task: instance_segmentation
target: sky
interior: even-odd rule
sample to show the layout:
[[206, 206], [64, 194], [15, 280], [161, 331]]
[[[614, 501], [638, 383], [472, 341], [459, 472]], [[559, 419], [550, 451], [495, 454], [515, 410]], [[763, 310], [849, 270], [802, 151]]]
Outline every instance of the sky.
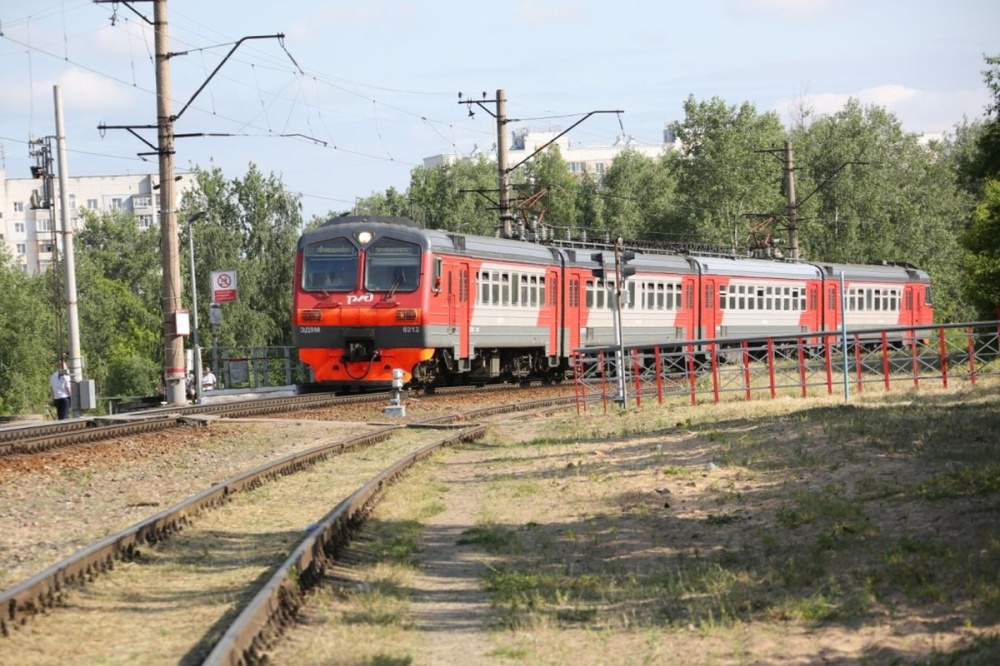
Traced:
[[[172, 108], [176, 134], [219, 134], [176, 139], [176, 170], [219, 167], [228, 178], [243, 178], [251, 163], [301, 196], [304, 218], [349, 210], [359, 197], [408, 186], [411, 170], [429, 156], [491, 147], [496, 142], [496, 122], [484, 109], [459, 103], [459, 99], [493, 99], [503, 89], [511, 128], [565, 129], [592, 111], [622, 110], [621, 114], [593, 114], [569, 134], [575, 145], [610, 145], [623, 133], [645, 144], [660, 144], [666, 124], [683, 119], [684, 100], [720, 98], [733, 107], [749, 101], [759, 113], [776, 111], [787, 126], [803, 103], [819, 115], [835, 113], [851, 98], [888, 108], [910, 133], [947, 133], [964, 120], [981, 119], [990, 96], [983, 81], [984, 55], [1000, 55], [1000, 1], [987, 0], [704, 0], [695, 3], [672, 0], [364, 0], [292, 0], [264, 2], [225, 0], [167, 0]], [[136, 156], [151, 149], [127, 130], [97, 127], [156, 125], [156, 111], [152, 1], [96, 4], [90, 0], [0, 0], [0, 165], [11, 179], [30, 176], [29, 140], [55, 135], [53, 87], [59, 86], [64, 113], [69, 176], [157, 173], [156, 158]], [[155, 146], [156, 130], [134, 130]]]

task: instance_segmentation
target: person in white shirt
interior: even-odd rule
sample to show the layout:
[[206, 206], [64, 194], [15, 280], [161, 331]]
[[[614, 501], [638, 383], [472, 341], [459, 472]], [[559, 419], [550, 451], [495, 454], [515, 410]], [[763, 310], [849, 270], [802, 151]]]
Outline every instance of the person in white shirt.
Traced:
[[56, 409], [58, 420], [64, 420], [68, 418], [71, 401], [72, 389], [69, 376], [65, 362], [61, 361], [57, 363], [56, 370], [50, 377], [49, 383], [54, 405]]
[[202, 386], [203, 391], [217, 389], [217, 380], [211, 368], [207, 367], [203, 369]]

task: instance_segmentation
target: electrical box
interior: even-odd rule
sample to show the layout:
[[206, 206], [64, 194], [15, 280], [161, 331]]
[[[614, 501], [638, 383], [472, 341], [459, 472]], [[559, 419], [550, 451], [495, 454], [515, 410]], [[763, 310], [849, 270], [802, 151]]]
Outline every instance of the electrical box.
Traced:
[[83, 380], [79, 382], [74, 382], [73, 394], [73, 401], [76, 403], [75, 408], [80, 411], [85, 411], [92, 410], [97, 408], [97, 398], [94, 380]]
[[175, 324], [175, 335], [184, 336], [190, 335], [190, 322], [188, 310], [174, 310]]

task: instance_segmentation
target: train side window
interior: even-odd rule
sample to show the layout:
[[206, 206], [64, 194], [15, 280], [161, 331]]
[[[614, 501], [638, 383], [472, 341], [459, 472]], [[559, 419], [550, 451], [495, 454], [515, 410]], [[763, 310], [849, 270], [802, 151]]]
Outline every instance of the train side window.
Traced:
[[658, 310], [665, 310], [665, 285], [662, 283], [658, 283], [656, 286], [656, 306]]
[[773, 287], [769, 286], [765, 288], [765, 294], [764, 309], [769, 310], [769, 311], [773, 309]]
[[480, 286], [479, 295], [480, 293], [480, 304], [486, 305], [489, 304], [489, 291], [488, 274], [484, 273], [477, 273], [477, 280]]
[[925, 287], [924, 300], [925, 305], [933, 305], [931, 288], [929, 285]]
[[510, 303], [510, 275], [504, 272], [500, 277], [500, 285], [501, 289], [500, 304], [507, 307]]
[[520, 278], [520, 284], [521, 294], [520, 301], [523, 307], [529, 305], [529, 277], [523, 274]]
[[756, 291], [757, 295], [757, 310], [764, 310], [764, 289], [759, 287], [758, 287]]
[[546, 281], [544, 275], [539, 281], [539, 305], [544, 308], [546, 304]]
[[595, 301], [594, 282], [588, 279], [585, 284], [585, 307], [588, 309], [593, 309]]
[[899, 305], [898, 290], [890, 290], [889, 295], [889, 309], [892, 311], [899, 311]]
[[531, 307], [535, 307], [538, 305], [537, 286], [537, 276], [531, 276], [529, 281], [529, 285], [530, 303]]
[[865, 289], [865, 305], [864, 309], [868, 311], [873, 311], [873, 293], [871, 289]]
[[520, 275], [515, 273], [511, 275], [510, 285], [511, 291], [511, 305], [515, 306], [519, 305], [520, 281]]
[[433, 285], [432, 289], [435, 293], [439, 293], [441, 290], [441, 281], [443, 270], [443, 261], [441, 257], [435, 257], [433, 269]]

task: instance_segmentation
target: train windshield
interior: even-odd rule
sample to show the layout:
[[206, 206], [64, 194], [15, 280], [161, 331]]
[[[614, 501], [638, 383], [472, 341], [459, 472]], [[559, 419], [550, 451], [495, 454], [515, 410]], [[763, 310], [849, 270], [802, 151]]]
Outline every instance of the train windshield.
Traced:
[[358, 269], [358, 252], [354, 245], [346, 238], [335, 238], [308, 245], [304, 248], [303, 289], [309, 291], [351, 291], [356, 288]]
[[421, 252], [419, 245], [390, 238], [381, 238], [371, 244], [366, 251], [365, 274], [365, 287], [366, 291], [409, 292], [415, 291], [419, 285]]

